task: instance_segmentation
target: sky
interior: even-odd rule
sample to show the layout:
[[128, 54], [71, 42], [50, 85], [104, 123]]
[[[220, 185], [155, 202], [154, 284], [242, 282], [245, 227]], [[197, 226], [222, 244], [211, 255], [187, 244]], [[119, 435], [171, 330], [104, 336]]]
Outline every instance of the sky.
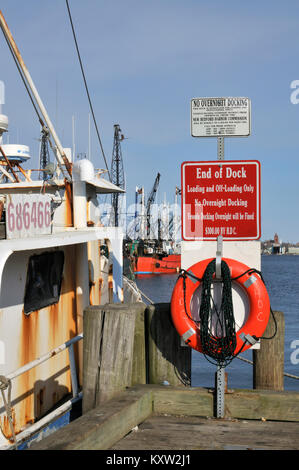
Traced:
[[[193, 138], [190, 131], [190, 101], [197, 97], [248, 97], [251, 101], [251, 136], [225, 139], [225, 160], [259, 160], [261, 164], [262, 239], [272, 239], [276, 231], [283, 242], [299, 242], [299, 103], [299, 4], [293, 0], [278, 1], [274, 0], [243, 2], [236, 0], [114, 0], [68, 0], [71, 10], [87, 81], [106, 157], [110, 168], [113, 146], [114, 124], [119, 124], [126, 139], [122, 143], [122, 153], [126, 177], [127, 201], [134, 202], [135, 185], [144, 187], [147, 194], [151, 191], [157, 172], [161, 174], [158, 202], [166, 199], [173, 205], [176, 186], [181, 186], [180, 168], [183, 161], [205, 161], [217, 159], [217, 140], [213, 138]], [[72, 116], [74, 116], [76, 153], [88, 153], [88, 124], [90, 111], [64, 0], [1, 0], [0, 7], [64, 147], [72, 147]], [[5, 102], [1, 112], [8, 115], [10, 124], [9, 142], [29, 145], [32, 158], [24, 167], [38, 167], [40, 127], [34, 111], [2, 34], [0, 34], [0, 79], [5, 85]], [[96, 168], [106, 168], [93, 124], [91, 130], [91, 160]]]

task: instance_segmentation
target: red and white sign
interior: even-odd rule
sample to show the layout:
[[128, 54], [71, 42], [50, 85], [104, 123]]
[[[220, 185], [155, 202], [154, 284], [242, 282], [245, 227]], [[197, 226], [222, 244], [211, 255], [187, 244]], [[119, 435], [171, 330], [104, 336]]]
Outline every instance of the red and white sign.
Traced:
[[6, 196], [6, 235], [7, 239], [24, 238], [51, 233], [51, 200], [49, 195], [35, 194], [14, 194]]
[[184, 162], [181, 167], [182, 209], [182, 239], [187, 241], [216, 239], [221, 234], [224, 239], [235, 240], [255, 240], [261, 237], [260, 190], [260, 164], [257, 160], [249, 161], [229, 161], [219, 160], [204, 162]]

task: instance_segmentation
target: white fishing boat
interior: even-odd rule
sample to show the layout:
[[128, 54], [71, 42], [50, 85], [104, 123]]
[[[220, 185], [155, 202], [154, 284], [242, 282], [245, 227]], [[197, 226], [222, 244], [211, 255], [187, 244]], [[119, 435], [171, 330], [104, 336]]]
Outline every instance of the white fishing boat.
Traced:
[[[24, 170], [21, 165], [29, 156], [29, 148], [25, 146], [2, 147], [2, 136], [8, 129], [8, 118], [0, 114], [0, 262], [0, 383], [2, 402], [0, 408], [0, 449], [15, 447], [34, 436], [49, 432], [49, 426], [71, 409], [73, 403], [81, 398], [80, 388], [82, 383], [82, 345], [83, 311], [87, 306], [123, 301], [122, 251], [123, 235], [121, 228], [101, 226], [99, 207], [97, 196], [104, 193], [122, 192], [122, 190], [103, 177], [102, 172], [96, 172], [91, 162], [85, 159], [71, 163], [67, 157], [3, 16], [0, 11], [0, 24], [7, 42], [39, 115], [39, 120], [57, 160], [57, 168], [48, 174], [48, 178], [44, 180], [34, 180], [32, 172]], [[110, 262], [100, 248], [107, 246]]]

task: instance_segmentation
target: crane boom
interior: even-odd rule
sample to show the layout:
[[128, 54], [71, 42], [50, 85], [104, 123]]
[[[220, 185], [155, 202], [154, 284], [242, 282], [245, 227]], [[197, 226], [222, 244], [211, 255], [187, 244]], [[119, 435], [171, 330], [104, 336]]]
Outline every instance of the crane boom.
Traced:
[[154, 202], [160, 179], [160, 173], [157, 174], [157, 175], [152, 189], [147, 202], [146, 213], [147, 232], [147, 236], [149, 239], [150, 233], [150, 217], [151, 207]]

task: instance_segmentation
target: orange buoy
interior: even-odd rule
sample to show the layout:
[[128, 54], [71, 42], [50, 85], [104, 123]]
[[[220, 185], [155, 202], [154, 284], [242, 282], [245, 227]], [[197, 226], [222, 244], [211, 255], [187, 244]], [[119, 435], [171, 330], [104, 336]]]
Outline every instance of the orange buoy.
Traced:
[[[270, 314], [270, 300], [264, 283], [260, 277], [255, 271], [244, 264], [232, 259], [223, 258], [230, 270], [231, 274], [231, 280], [241, 286], [248, 296], [249, 302], [249, 314], [247, 320], [236, 333], [236, 345], [234, 354], [238, 354], [242, 349], [242, 352], [250, 348], [257, 340], [251, 341], [253, 337], [259, 339], [263, 334], [266, 328]], [[199, 352], [203, 352], [200, 337], [200, 322], [193, 319], [191, 311], [191, 306], [192, 298], [195, 292], [201, 284], [201, 280], [208, 265], [215, 258], [211, 258], [199, 262], [190, 267], [184, 274], [179, 276], [174, 288], [171, 301], [171, 315], [175, 328], [186, 344]]]

